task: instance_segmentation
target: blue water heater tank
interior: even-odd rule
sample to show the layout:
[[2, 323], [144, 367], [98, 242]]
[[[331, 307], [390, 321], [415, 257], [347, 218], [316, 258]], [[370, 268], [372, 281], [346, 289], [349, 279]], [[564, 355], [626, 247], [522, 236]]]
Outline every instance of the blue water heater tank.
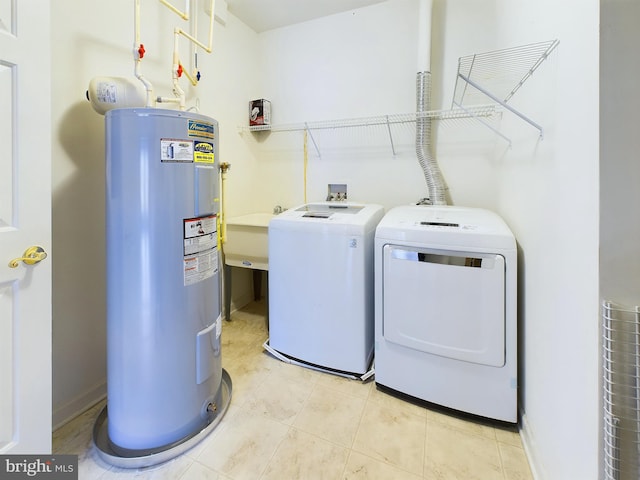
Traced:
[[189, 437], [209, 424], [219, 402], [223, 374], [220, 343], [221, 327], [220, 262], [217, 242], [218, 198], [218, 122], [208, 117], [190, 112], [143, 108], [110, 110], [106, 115], [106, 177], [107, 293], [108, 436], [114, 451], [124, 454], [162, 448]]

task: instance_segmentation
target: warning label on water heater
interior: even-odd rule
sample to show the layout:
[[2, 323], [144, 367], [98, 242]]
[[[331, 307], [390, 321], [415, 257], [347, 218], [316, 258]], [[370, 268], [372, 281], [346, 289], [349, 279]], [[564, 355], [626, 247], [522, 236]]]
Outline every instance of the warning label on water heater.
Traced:
[[171, 139], [161, 139], [161, 162], [183, 162], [192, 163], [194, 160], [194, 146], [193, 141], [189, 140]]
[[185, 286], [197, 283], [213, 276], [218, 272], [218, 263], [216, 215], [210, 215], [183, 220], [184, 244], [184, 284]]

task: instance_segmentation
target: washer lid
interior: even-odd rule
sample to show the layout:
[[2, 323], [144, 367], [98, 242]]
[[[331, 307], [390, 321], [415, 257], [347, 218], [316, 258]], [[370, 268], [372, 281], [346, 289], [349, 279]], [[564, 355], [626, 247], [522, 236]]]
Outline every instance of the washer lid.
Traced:
[[381, 205], [328, 202], [319, 202], [306, 204], [289, 209], [282, 213], [273, 217], [269, 223], [269, 230], [286, 228], [287, 230], [296, 229], [303, 230], [322, 227], [326, 231], [360, 234], [366, 231], [372, 233], [384, 214], [384, 209]]
[[296, 211], [305, 212], [302, 216], [304, 217], [319, 218], [328, 218], [335, 214], [357, 214], [365, 207], [361, 205], [343, 204], [338, 203], [334, 204], [328, 203], [319, 203], [317, 204], [306, 204], [296, 209]]

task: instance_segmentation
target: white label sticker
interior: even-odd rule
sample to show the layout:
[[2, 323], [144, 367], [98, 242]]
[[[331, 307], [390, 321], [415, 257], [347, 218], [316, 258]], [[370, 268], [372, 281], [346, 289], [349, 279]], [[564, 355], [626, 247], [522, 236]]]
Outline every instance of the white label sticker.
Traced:
[[194, 161], [194, 148], [193, 141], [189, 140], [171, 139], [161, 139], [161, 162], [183, 162], [190, 163]]
[[186, 286], [195, 284], [213, 276], [218, 272], [218, 256], [217, 247], [207, 252], [203, 252], [195, 255], [185, 256], [184, 261], [184, 285]]
[[116, 85], [112, 83], [102, 82], [98, 82], [96, 90], [96, 95], [99, 102], [115, 104], [117, 101], [117, 89]]
[[184, 270], [184, 286], [192, 285], [211, 277], [218, 272], [218, 264], [219, 260], [217, 246], [217, 215], [207, 216], [183, 220]]

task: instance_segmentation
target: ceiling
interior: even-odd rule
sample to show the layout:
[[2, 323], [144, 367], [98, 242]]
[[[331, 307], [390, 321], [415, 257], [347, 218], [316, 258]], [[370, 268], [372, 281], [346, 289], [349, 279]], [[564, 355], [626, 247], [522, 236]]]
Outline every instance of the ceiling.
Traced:
[[310, 20], [379, 3], [385, 0], [226, 0], [230, 12], [258, 33], [269, 30]]

